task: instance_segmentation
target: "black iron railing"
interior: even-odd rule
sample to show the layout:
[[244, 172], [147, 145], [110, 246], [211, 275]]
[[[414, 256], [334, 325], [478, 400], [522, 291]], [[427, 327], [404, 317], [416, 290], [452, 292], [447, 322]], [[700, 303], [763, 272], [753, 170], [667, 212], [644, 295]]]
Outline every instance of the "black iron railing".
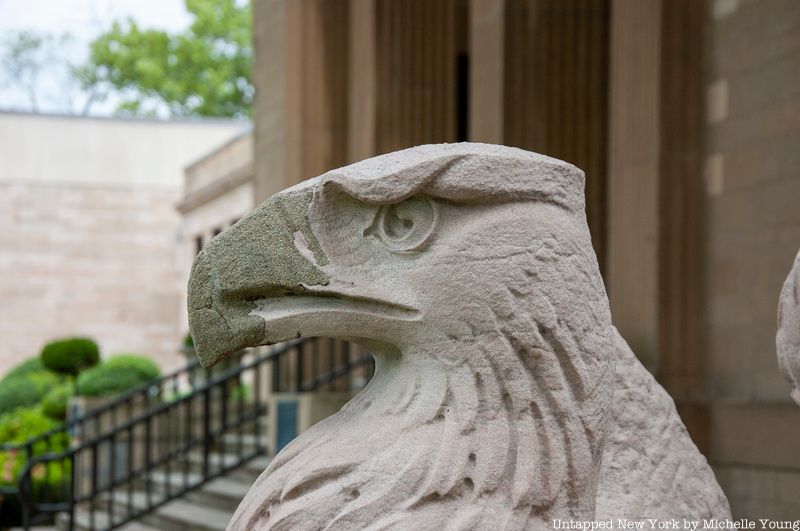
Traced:
[[[286, 343], [267, 350], [254, 350], [244, 353], [238, 362], [220, 371], [206, 371], [193, 364], [130, 392], [22, 445], [0, 447], [0, 452], [24, 452], [25, 461], [16, 486], [4, 488], [4, 497], [18, 497], [21, 506], [23, 527], [51, 521], [58, 513], [65, 528], [112, 529], [144, 515], [269, 451], [263, 422], [269, 392], [350, 391], [365, 384], [372, 374], [371, 354], [352, 352], [349, 343], [330, 340], [307, 339]], [[63, 439], [72, 434], [72, 442], [66, 447]]]
[[[212, 375], [215, 371], [203, 369], [195, 359], [182, 368], [150, 382], [141, 385], [110, 400], [106, 400], [87, 411], [71, 412], [71, 419], [55, 428], [31, 438], [20, 444], [0, 444], [0, 459], [8, 476], [20, 476], [17, 463], [27, 466], [43, 455], [58, 454], [73, 446], [79, 445], [85, 434], [103, 432], [138, 413], [150, 410], [152, 405], [187, 392]], [[32, 483], [31, 488], [38, 500], [47, 500], [54, 503], [66, 499], [68, 492], [69, 476], [72, 472], [69, 463], [49, 462], [31, 469]], [[24, 523], [18, 482], [10, 483], [0, 484], [0, 528]]]

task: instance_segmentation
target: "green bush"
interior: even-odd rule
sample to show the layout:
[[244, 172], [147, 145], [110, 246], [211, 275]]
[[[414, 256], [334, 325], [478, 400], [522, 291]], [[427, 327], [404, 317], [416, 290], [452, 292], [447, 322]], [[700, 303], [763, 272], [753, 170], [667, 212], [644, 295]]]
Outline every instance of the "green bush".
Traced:
[[50, 389], [59, 384], [60, 380], [58, 376], [48, 371], [40, 370], [4, 378], [0, 383], [0, 415], [12, 412], [16, 408], [36, 405]]
[[190, 332], [187, 332], [187, 333], [184, 338], [183, 342], [183, 346], [186, 348], [193, 348], [194, 346], [193, 342], [193, 338]]
[[65, 382], [52, 388], [44, 397], [41, 403], [42, 411], [48, 417], [57, 420], [64, 420], [66, 417], [68, 400], [74, 394], [74, 385], [70, 382]]
[[37, 406], [22, 407], [13, 412], [0, 415], [0, 441], [13, 444], [18, 443], [22, 443], [35, 436], [43, 433], [58, 426], [58, 422], [46, 416], [38, 405]]
[[23, 376], [31, 372], [36, 372], [45, 370], [40, 357], [29, 358], [29, 359], [19, 364], [13, 368], [3, 376], [2, 381], [20, 376]]
[[[12, 444], [17, 444], [25, 442], [29, 439], [58, 427], [61, 423], [46, 416], [39, 406], [17, 408], [14, 412], [0, 415], [0, 441]], [[0, 451], [0, 469], [4, 472], [0, 477], [0, 484], [8, 484], [14, 482], [19, 471], [24, 464], [26, 457], [23, 452], [16, 450]], [[33, 454], [36, 455], [47, 452], [59, 452], [65, 450], [69, 447], [69, 437], [66, 431], [55, 435], [40, 443], [34, 444]], [[9, 464], [9, 459], [14, 464]]]
[[230, 389], [229, 399], [233, 401], [249, 401], [252, 396], [252, 387], [248, 384], [242, 383]]
[[[22, 443], [33, 437], [49, 431], [58, 426], [59, 422], [46, 417], [39, 406], [19, 408], [12, 412], [0, 416], [0, 441], [10, 443]], [[32, 489], [38, 500], [53, 502], [64, 501], [59, 493], [64, 491], [64, 487], [71, 476], [71, 464], [69, 459], [57, 459], [44, 463], [40, 463], [31, 468]], [[27, 457], [24, 451], [14, 449], [0, 450], [0, 486], [17, 484], [21, 470], [25, 466]], [[69, 448], [69, 435], [65, 432], [58, 432], [44, 441], [34, 444], [32, 450], [34, 456], [50, 452], [61, 452]], [[0, 527], [19, 525], [20, 510], [16, 496], [10, 496], [2, 500], [2, 510], [0, 510]]]
[[75, 337], [53, 341], [45, 345], [41, 353], [42, 362], [45, 368], [55, 372], [72, 375], [76, 375], [85, 369], [95, 366], [100, 361], [99, 348], [96, 342], [88, 338]]
[[150, 359], [144, 356], [132, 354], [120, 354], [110, 358], [99, 365], [85, 371], [78, 376], [77, 383], [77, 393], [82, 396], [103, 396], [121, 393], [131, 389], [158, 377], [160, 373], [158, 366]]

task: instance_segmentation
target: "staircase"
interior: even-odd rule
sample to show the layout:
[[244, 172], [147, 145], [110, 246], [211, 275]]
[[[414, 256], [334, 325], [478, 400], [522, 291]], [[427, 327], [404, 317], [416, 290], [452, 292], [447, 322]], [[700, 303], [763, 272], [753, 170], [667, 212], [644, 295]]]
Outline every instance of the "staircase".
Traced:
[[[260, 457], [252, 460], [227, 475], [212, 480], [178, 498], [167, 502], [136, 520], [123, 525], [117, 529], [131, 531], [213, 531], [225, 529], [234, 512], [252, 484], [269, 463], [269, 457]], [[109, 512], [100, 510], [95, 512], [94, 526], [91, 525], [89, 511], [77, 510], [75, 518], [75, 529], [81, 531], [95, 529], [107, 529], [111, 527]], [[151, 497], [163, 497], [168, 483], [177, 488], [184, 480], [182, 473], [153, 473]], [[115, 505], [115, 514], [125, 515], [129, 501], [127, 493], [117, 493], [112, 498]], [[133, 492], [131, 500], [135, 509], [141, 510], [147, 507], [146, 490], [138, 489]], [[234, 461], [236, 456], [215, 453], [211, 456], [213, 461], [227, 460]], [[199, 469], [191, 472], [190, 481], [195, 482], [200, 478]], [[202, 456], [196, 454], [192, 456], [199, 465]], [[109, 497], [105, 496], [102, 503], [108, 503]]]
[[[135, 530], [223, 530], [255, 479], [270, 464], [270, 414], [282, 416], [283, 400], [274, 412], [268, 411], [271, 397], [324, 390], [351, 390], [355, 381], [366, 383], [369, 367], [356, 379], [352, 378], [358, 367], [371, 365], [372, 357], [366, 353], [354, 359], [348, 343], [305, 339], [258, 351], [251, 351], [219, 372], [204, 371], [193, 365], [148, 384], [17, 447], [0, 447], [0, 451], [12, 451], [28, 456], [16, 490], [3, 490], [3, 496], [16, 495], [23, 506], [23, 529], [50, 524], [59, 529], [87, 531], [114, 529]], [[271, 424], [279, 426], [275, 439], [286, 440], [280, 417]], [[73, 442], [67, 450], [56, 450], [67, 433]]]

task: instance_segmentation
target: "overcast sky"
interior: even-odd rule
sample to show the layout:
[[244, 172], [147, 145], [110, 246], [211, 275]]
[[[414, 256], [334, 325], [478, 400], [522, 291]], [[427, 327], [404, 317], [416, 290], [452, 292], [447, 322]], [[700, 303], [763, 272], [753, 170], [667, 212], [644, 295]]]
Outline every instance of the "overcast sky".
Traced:
[[[0, 0], [0, 56], [4, 55], [8, 38], [21, 30], [31, 30], [59, 35], [69, 33], [72, 38], [71, 44], [63, 48], [64, 58], [75, 64], [83, 62], [88, 55], [88, 43], [111, 24], [112, 20], [132, 17], [142, 26], [173, 30], [179, 30], [189, 26], [190, 18], [184, 7], [184, 0]], [[65, 102], [65, 94], [59, 87], [64, 83], [55, 75], [46, 75], [39, 81], [39, 112], [64, 112], [69, 104]], [[30, 104], [26, 93], [13, 85], [13, 80], [5, 79], [5, 72], [0, 72], [0, 109], [18, 108], [28, 108]], [[109, 114], [113, 109], [113, 101], [92, 107], [92, 114]]]

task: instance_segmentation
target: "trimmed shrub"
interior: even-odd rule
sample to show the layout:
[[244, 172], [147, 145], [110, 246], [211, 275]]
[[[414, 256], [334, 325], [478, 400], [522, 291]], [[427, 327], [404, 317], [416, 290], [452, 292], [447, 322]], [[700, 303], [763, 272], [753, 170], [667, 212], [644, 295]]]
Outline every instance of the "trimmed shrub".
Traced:
[[2, 381], [16, 377], [25, 375], [32, 372], [37, 372], [45, 370], [40, 357], [29, 358], [29, 359], [19, 364], [13, 368], [3, 376]]
[[66, 417], [68, 400], [74, 394], [74, 384], [67, 382], [52, 388], [44, 397], [41, 402], [42, 412], [48, 417], [55, 420], [64, 420]]
[[0, 414], [10, 413], [17, 408], [36, 405], [52, 387], [56, 386], [60, 381], [58, 376], [47, 371], [33, 371], [3, 379], [0, 383]]
[[77, 380], [77, 394], [83, 396], [104, 396], [122, 393], [158, 377], [160, 373], [158, 366], [149, 358], [134, 354], [120, 354], [112, 357], [100, 364], [81, 373]]
[[85, 369], [97, 365], [100, 359], [98, 346], [96, 342], [88, 338], [75, 337], [57, 340], [46, 344], [41, 353], [42, 362], [45, 368], [55, 372], [72, 375], [76, 375]]

